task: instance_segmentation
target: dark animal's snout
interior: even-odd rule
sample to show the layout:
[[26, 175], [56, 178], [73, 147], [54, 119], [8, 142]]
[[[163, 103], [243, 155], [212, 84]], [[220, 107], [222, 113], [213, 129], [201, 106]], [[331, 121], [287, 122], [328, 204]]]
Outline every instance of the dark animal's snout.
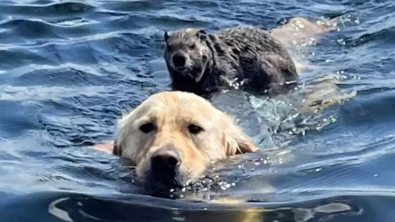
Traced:
[[177, 67], [184, 67], [186, 63], [186, 59], [185, 56], [184, 56], [180, 54], [177, 54], [173, 56], [172, 61], [173, 59], [173, 64]]
[[154, 171], [165, 173], [177, 171], [181, 161], [179, 154], [174, 150], [169, 148], [161, 148], [152, 155], [151, 160], [151, 167], [152, 167]]

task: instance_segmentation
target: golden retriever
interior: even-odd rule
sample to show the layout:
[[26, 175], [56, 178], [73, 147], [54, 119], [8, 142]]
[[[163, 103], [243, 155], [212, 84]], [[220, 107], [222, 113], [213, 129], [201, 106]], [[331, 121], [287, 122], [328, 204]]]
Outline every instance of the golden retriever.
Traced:
[[[115, 141], [113, 145], [113, 154], [130, 159], [135, 166], [137, 181], [141, 182], [146, 191], [152, 194], [165, 193], [183, 186], [199, 178], [204, 172], [207, 166], [213, 161], [219, 160], [233, 155], [257, 151], [258, 147], [254, 143], [233, 121], [231, 117], [217, 109], [204, 99], [192, 93], [177, 91], [167, 91], [152, 95], [131, 112], [121, 118], [118, 123]], [[97, 149], [102, 149], [106, 145], [96, 146]]]

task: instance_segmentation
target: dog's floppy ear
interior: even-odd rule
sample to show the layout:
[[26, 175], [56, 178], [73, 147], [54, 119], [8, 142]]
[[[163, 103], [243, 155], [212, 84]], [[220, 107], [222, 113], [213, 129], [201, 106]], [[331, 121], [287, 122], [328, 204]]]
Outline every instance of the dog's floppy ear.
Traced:
[[224, 132], [223, 142], [226, 152], [226, 156], [231, 156], [245, 153], [249, 153], [257, 151], [259, 149], [252, 140], [239, 129], [235, 126], [231, 126], [233, 127], [228, 128], [227, 132]]
[[122, 156], [122, 148], [121, 146], [117, 144], [117, 140], [115, 140], [113, 144], [113, 149], [112, 153], [117, 156]]
[[164, 39], [167, 44], [169, 37], [169, 34], [166, 30], [164, 34]]

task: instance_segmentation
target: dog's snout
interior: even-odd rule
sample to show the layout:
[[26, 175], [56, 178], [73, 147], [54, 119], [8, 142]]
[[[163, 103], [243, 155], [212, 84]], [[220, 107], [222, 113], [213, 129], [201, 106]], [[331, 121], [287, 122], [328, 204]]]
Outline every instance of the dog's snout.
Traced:
[[175, 150], [163, 148], [164, 149], [160, 149], [153, 154], [151, 158], [151, 163], [154, 168], [156, 167], [164, 170], [165, 169], [174, 170], [180, 165], [181, 161], [181, 160], [178, 154]]
[[172, 61], [173, 59], [173, 64], [177, 67], [184, 67], [186, 63], [186, 59], [185, 56], [184, 56], [181, 54], [177, 54], [173, 56]]
[[173, 189], [177, 189], [183, 187], [182, 174], [180, 172], [181, 159], [177, 151], [170, 146], [165, 146], [154, 152], [150, 158], [150, 169], [145, 179], [145, 186], [146, 190], [152, 194], [166, 193]]

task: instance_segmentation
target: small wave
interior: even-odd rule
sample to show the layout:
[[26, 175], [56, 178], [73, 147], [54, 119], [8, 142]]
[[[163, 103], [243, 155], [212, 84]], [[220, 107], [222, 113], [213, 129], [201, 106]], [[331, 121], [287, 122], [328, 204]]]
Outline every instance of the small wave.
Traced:
[[210, 25], [210, 23], [206, 21], [196, 20], [195, 18], [191, 18], [192, 15], [187, 17], [175, 15], [169, 15], [166, 13], [161, 13], [157, 16], [152, 16], [150, 19], [150, 23], [154, 23], [158, 25], [163, 25], [166, 27], [172, 27], [172, 29], [177, 28], [185, 27], [186, 25], [194, 27], [206, 27]]
[[86, 12], [94, 8], [94, 6], [78, 2], [64, 2], [62, 3], [57, 3], [45, 6], [46, 9], [51, 11], [54, 13], [77, 13]]
[[366, 33], [359, 36], [355, 38], [347, 37], [349, 38], [339, 39], [337, 40], [339, 44], [344, 45], [351, 47], [357, 47], [369, 43], [376, 44], [380, 42], [387, 44], [394, 44], [395, 42], [395, 38], [393, 37], [395, 34], [395, 27], [392, 27], [384, 29], [371, 33]]
[[146, 12], [155, 9], [162, 8], [162, 5], [156, 1], [142, 1], [137, 0], [133, 1], [125, 1], [119, 2], [121, 1], [113, 2], [106, 2], [101, 5], [101, 6], [107, 10], [109, 10], [117, 12], [130, 12], [134, 11], [141, 12]]
[[[370, 43], [373, 44], [378, 43], [391, 44], [395, 44], [395, 38], [391, 37], [395, 34], [394, 17], [392, 12], [391, 15], [384, 15], [378, 17], [372, 21], [368, 21], [368, 24], [361, 24], [364, 25], [370, 25], [367, 30], [362, 31], [357, 34], [353, 34], [351, 37], [347, 37], [337, 40], [339, 44], [344, 45], [350, 47], [356, 47]], [[358, 24], [359, 24], [359, 18], [358, 20]]]
[[[85, 19], [81, 18], [77, 18], [59, 19], [53, 21], [40, 19], [18, 19], [10, 18], [0, 22], [0, 28], [4, 30], [7, 35], [16, 35], [18, 40], [22, 38], [30, 42], [41, 40], [48, 42], [52, 40], [59, 40], [63, 41], [66, 39], [78, 36], [79, 37], [89, 35], [99, 26], [99, 22], [92, 20]], [[14, 39], [13, 43], [16, 45], [16, 41]]]
[[25, 15], [36, 16], [57, 16], [79, 14], [91, 11], [96, 7], [85, 3], [77, 2], [62, 2], [62, 3], [40, 4], [14, 4], [10, 5], [3, 3], [0, 4], [1, 11], [8, 14], [20, 15], [27, 16]]
[[19, 36], [22, 36], [30, 39], [33, 38], [46, 38], [44, 39], [53, 38], [60, 38], [60, 37], [54, 29], [54, 25], [39, 19], [12, 19], [10, 20], [4, 21], [0, 23], [0, 27], [3, 28], [11, 30], [11, 32]]

